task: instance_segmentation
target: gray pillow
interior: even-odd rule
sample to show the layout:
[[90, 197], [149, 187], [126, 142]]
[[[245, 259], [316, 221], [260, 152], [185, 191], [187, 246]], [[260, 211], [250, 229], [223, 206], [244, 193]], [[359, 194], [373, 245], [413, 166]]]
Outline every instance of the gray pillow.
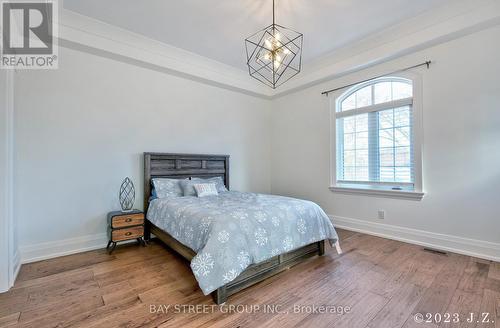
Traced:
[[154, 190], [153, 194], [158, 198], [178, 197], [183, 196], [183, 192], [179, 183], [181, 180], [177, 179], [161, 178], [153, 178], [152, 182]]
[[180, 182], [180, 186], [182, 190], [183, 194], [183, 196], [196, 196], [196, 192], [193, 185], [199, 183], [199, 181], [187, 180], [183, 180], [181, 181]]
[[215, 177], [206, 179], [198, 178], [193, 178], [190, 180], [184, 180], [180, 181], [180, 185], [184, 196], [196, 196], [196, 191], [194, 187], [194, 184], [207, 183], [213, 183], [217, 186], [216, 187], [218, 193], [224, 192], [228, 191], [227, 190], [224, 185], [224, 183], [221, 177]]

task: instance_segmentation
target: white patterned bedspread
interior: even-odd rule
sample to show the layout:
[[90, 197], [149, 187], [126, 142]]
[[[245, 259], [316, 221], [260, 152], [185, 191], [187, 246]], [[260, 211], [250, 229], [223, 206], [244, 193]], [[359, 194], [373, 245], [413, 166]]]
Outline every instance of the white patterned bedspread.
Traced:
[[250, 265], [314, 242], [327, 239], [333, 244], [339, 238], [329, 218], [321, 208], [313, 202], [286, 197], [270, 195], [229, 191], [216, 196], [198, 197], [179, 197], [156, 199], [151, 202], [147, 215], [148, 220], [168, 233], [197, 254], [192, 260], [191, 267], [201, 289], [206, 295], [233, 280]]

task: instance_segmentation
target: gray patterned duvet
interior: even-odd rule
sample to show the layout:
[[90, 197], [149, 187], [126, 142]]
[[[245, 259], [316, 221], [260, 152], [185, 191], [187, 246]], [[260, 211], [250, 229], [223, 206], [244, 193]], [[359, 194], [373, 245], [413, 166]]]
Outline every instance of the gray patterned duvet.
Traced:
[[233, 280], [250, 265], [314, 242], [327, 239], [333, 244], [338, 240], [336, 231], [328, 217], [320, 207], [313, 202], [278, 196], [230, 191], [218, 195], [198, 198], [193, 196], [156, 199], [151, 202], [147, 215], [148, 220], [193, 250], [197, 255], [191, 260], [191, 267], [200, 287], [205, 295]]

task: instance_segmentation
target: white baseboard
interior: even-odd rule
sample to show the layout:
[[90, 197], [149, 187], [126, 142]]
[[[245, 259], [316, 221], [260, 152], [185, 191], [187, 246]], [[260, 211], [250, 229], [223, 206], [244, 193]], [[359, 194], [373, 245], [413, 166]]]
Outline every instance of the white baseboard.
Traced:
[[[349, 218], [329, 215], [335, 226], [339, 228], [363, 233], [442, 250], [500, 262], [500, 243], [496, 243], [471, 239], [449, 235], [408, 228]], [[89, 235], [56, 241], [46, 242], [20, 247], [20, 262], [17, 254], [17, 263], [28, 263], [87, 251], [104, 248], [108, 242], [106, 234], [101, 234]], [[15, 265], [16, 275], [19, 270], [20, 264]]]
[[67, 255], [93, 250], [107, 247], [106, 246], [108, 241], [106, 233], [99, 233], [101, 234], [90, 235], [66, 239], [23, 246], [20, 247], [21, 257], [21, 263], [23, 264], [47, 259]]
[[500, 262], [500, 243], [496, 243], [478, 240], [443, 234], [420, 230], [384, 224], [368, 221], [329, 215], [335, 226], [339, 228], [377, 236], [441, 250]]

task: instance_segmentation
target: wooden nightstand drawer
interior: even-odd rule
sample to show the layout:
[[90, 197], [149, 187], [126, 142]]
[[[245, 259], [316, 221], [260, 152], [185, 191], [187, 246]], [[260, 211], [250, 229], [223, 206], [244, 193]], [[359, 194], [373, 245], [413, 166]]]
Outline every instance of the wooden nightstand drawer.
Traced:
[[133, 214], [116, 216], [112, 218], [111, 225], [112, 228], [118, 228], [144, 224], [144, 215], [143, 213], [139, 213], [137, 214]]
[[115, 211], [109, 212], [107, 216], [109, 241], [106, 248], [109, 252], [111, 254], [116, 246], [117, 242], [137, 239], [138, 242], [144, 246], [147, 246], [143, 238], [144, 232], [145, 215], [142, 211], [135, 209], [135, 210], [128, 212]]
[[144, 232], [143, 226], [135, 226], [137, 227], [133, 227], [121, 229], [112, 230], [111, 233], [111, 239], [113, 242], [118, 241], [133, 239], [139, 238], [143, 236]]

